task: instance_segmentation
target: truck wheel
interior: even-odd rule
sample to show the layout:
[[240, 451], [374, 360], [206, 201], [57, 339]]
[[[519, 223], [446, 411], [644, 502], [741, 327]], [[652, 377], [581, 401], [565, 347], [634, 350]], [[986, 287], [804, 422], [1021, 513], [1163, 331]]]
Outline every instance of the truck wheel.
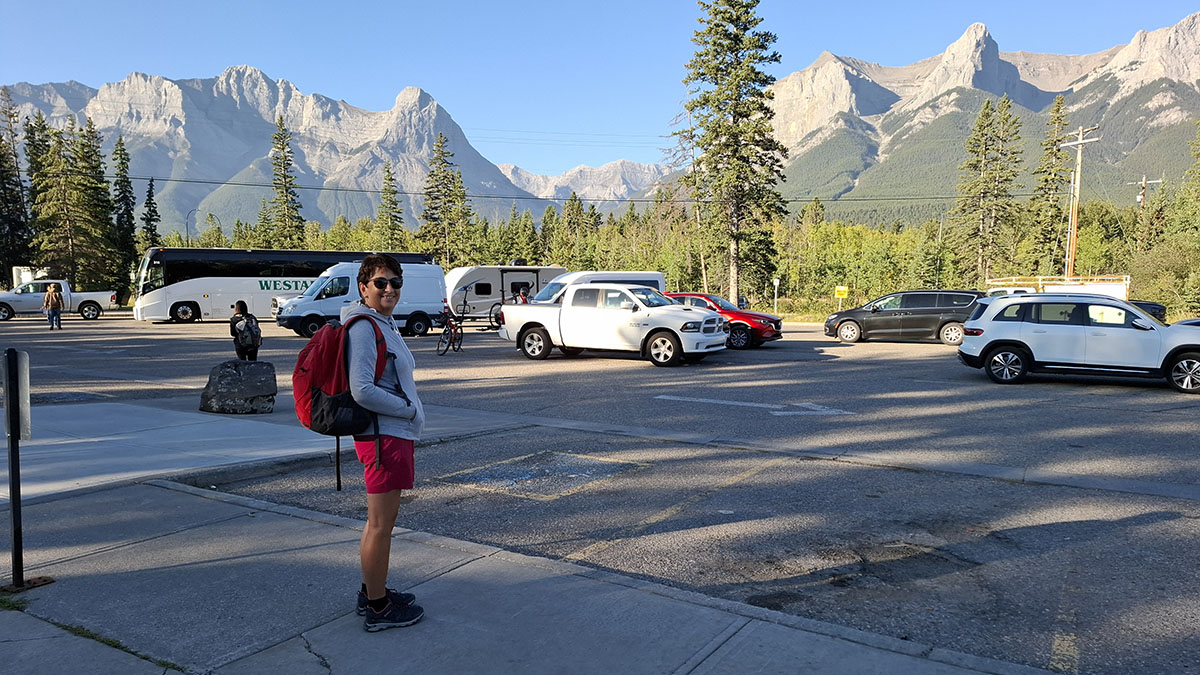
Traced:
[[673, 366], [679, 363], [683, 356], [683, 350], [677, 337], [672, 333], [663, 331], [652, 335], [647, 343], [646, 352], [650, 360], [657, 366]]
[[429, 317], [422, 313], [418, 313], [409, 317], [406, 327], [407, 332], [415, 336], [423, 336], [427, 334], [431, 325], [431, 321]]
[[307, 338], [312, 338], [318, 330], [325, 325], [326, 321], [323, 317], [315, 315], [307, 315], [302, 321], [298, 330], [301, 336]]
[[199, 308], [195, 303], [187, 302], [181, 302], [172, 306], [170, 312], [171, 319], [176, 322], [183, 323], [193, 322], [198, 318], [200, 313]]
[[520, 350], [528, 359], [541, 360], [548, 357], [553, 346], [548, 334], [543, 328], [533, 328], [521, 334], [519, 340]]
[[10, 306], [6, 304], [0, 303], [0, 321], [5, 321], [13, 317], [14, 312]]
[[98, 319], [101, 313], [101, 308], [97, 303], [91, 302], [85, 302], [80, 306], [79, 313], [81, 317], [87, 320], [93, 320]]

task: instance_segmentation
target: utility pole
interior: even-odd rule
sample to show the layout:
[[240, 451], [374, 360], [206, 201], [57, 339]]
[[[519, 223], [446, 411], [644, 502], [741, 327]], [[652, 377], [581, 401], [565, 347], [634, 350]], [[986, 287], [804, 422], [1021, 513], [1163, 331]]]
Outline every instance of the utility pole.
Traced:
[[1077, 241], [1078, 221], [1080, 202], [1080, 189], [1082, 170], [1082, 155], [1083, 145], [1088, 143], [1097, 142], [1100, 138], [1085, 139], [1085, 135], [1099, 129], [1099, 125], [1085, 129], [1081, 126], [1077, 131], [1077, 140], [1061, 144], [1060, 148], [1074, 147], [1076, 151], [1076, 158], [1075, 167], [1072, 177], [1072, 187], [1070, 205], [1070, 216], [1066, 254], [1065, 276], [1070, 277], [1074, 276], [1074, 266]]
[[1156, 180], [1148, 181], [1144, 174], [1141, 182], [1130, 182], [1125, 185], [1139, 185], [1140, 187], [1139, 193], [1137, 197], [1137, 202], [1141, 210], [1144, 211], [1146, 198], [1147, 186], [1150, 184], [1161, 184], [1163, 180]]

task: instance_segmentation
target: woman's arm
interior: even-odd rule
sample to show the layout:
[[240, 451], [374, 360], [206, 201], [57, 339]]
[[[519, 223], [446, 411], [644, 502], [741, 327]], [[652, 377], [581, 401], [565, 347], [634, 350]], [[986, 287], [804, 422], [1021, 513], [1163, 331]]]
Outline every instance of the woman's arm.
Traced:
[[386, 390], [376, 385], [374, 379], [377, 355], [374, 330], [367, 320], [354, 323], [350, 328], [349, 339], [349, 381], [351, 394], [355, 401], [368, 410], [381, 414], [406, 419], [413, 419], [417, 410], [397, 394]]

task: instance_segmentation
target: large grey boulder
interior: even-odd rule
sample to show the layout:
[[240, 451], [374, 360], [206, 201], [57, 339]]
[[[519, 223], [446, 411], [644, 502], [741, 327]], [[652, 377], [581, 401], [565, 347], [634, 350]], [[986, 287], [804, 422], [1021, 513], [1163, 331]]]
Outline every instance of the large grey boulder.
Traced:
[[200, 411], [233, 414], [263, 414], [272, 412], [277, 389], [275, 368], [271, 362], [228, 360], [211, 369], [208, 382], [201, 396]]

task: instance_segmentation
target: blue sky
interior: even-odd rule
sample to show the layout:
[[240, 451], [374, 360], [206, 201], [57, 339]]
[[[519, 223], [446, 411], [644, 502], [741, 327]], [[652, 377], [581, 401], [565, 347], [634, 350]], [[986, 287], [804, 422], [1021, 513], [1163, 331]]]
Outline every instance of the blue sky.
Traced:
[[[403, 87], [418, 86], [430, 93], [464, 129], [473, 145], [493, 163], [513, 163], [535, 173], [557, 174], [582, 164], [593, 166], [620, 159], [657, 163], [684, 93], [682, 79], [701, 9], [691, 0], [524, 1], [520, 2], [409, 1], [275, 2], [212, 0], [206, 2], [57, 0], [53, 4], [0, 0], [0, 83], [78, 81], [95, 88], [136, 71], [177, 79], [215, 76], [230, 65], [248, 64], [262, 69], [271, 78], [290, 80], [306, 93], [319, 93], [370, 110], [388, 110]], [[940, 53], [973, 22], [985, 22], [1001, 50], [1089, 54], [1129, 42], [1138, 29], [1153, 30], [1171, 25], [1200, 8], [1192, 1], [1055, 3], [1051, 2], [813, 2], [762, 0], [759, 9], [763, 29], [776, 33], [782, 62], [771, 71], [779, 78], [808, 66], [823, 50], [893, 66], [904, 65]]]

